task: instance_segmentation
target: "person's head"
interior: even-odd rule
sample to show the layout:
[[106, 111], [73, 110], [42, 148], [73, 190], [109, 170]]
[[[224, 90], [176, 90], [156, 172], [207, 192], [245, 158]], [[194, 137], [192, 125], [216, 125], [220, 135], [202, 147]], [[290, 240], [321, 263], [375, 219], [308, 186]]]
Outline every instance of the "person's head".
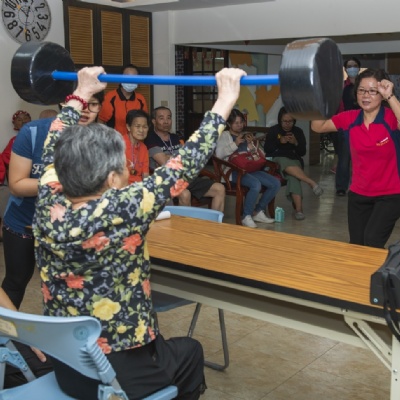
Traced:
[[12, 117], [12, 122], [14, 129], [14, 130], [19, 131], [22, 127], [22, 126], [31, 121], [31, 117], [29, 113], [27, 111], [21, 110], [19, 110], [15, 112]]
[[126, 118], [126, 122], [128, 133], [134, 140], [142, 141], [146, 139], [151, 121], [150, 122], [150, 117], [147, 113], [142, 110], [130, 110], [127, 114]]
[[227, 120], [226, 124], [229, 129], [232, 133], [234, 133], [238, 134], [242, 132], [245, 126], [245, 118], [243, 113], [237, 109], [232, 109], [232, 110]]
[[356, 78], [359, 73], [361, 67], [361, 63], [357, 58], [353, 57], [352, 57], [344, 61], [344, 68], [349, 78]]
[[41, 111], [38, 118], [40, 119], [44, 119], [56, 117], [57, 115], [58, 114], [56, 110], [50, 109], [46, 109]]
[[86, 126], [74, 125], [66, 128], [56, 143], [54, 157], [54, 166], [65, 195], [71, 198], [101, 194], [109, 188], [121, 188], [127, 186], [129, 173], [126, 166], [125, 145], [121, 134], [106, 125], [94, 123]]
[[[122, 73], [124, 75], [139, 75], [139, 68], [132, 64], [127, 64], [129, 65], [124, 66]], [[131, 92], [135, 91], [138, 86], [136, 83], [121, 83], [121, 87], [128, 93], [133, 93]]]
[[297, 120], [293, 118], [287, 111], [285, 107], [281, 107], [278, 114], [278, 123], [282, 129], [286, 132], [290, 132], [295, 124]]
[[390, 77], [384, 70], [380, 69], [366, 69], [358, 75], [355, 81], [354, 85], [354, 89], [357, 102], [362, 109], [367, 111], [371, 111], [375, 109], [380, 107], [383, 100], [382, 95], [378, 91], [378, 83], [385, 79], [391, 81]]
[[171, 129], [172, 125], [172, 113], [170, 109], [164, 106], [161, 106], [154, 109], [152, 115], [152, 122], [156, 131], [162, 133], [169, 133]]
[[79, 118], [78, 124], [83, 125], [87, 125], [97, 121], [97, 119], [99, 112], [100, 112], [102, 103], [104, 99], [104, 91], [100, 91], [92, 96], [89, 100], [88, 103], [88, 108], [84, 110], [82, 110], [80, 120]]

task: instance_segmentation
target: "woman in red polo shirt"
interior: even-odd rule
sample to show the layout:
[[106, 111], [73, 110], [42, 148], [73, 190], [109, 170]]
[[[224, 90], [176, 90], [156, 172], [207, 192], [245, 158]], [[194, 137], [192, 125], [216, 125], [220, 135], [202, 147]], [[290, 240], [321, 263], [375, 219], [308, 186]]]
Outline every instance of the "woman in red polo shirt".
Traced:
[[[352, 176], [348, 200], [348, 222], [350, 238], [350, 243], [381, 248], [385, 246], [400, 215], [400, 104], [394, 93], [394, 86], [389, 77], [383, 70], [367, 69], [358, 75], [354, 85], [355, 94], [361, 110], [351, 110], [342, 112], [325, 121], [313, 121], [310, 128], [319, 133], [342, 130], [346, 143], [350, 148], [352, 164]], [[389, 107], [382, 105], [385, 100]]]

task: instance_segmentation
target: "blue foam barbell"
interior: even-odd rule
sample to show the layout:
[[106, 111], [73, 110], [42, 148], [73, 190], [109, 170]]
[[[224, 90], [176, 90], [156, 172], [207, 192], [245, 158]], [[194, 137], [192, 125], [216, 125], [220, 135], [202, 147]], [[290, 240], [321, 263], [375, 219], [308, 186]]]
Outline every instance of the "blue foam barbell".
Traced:
[[[343, 81], [342, 58], [337, 46], [331, 39], [325, 38], [297, 40], [287, 45], [282, 55], [282, 60], [279, 75], [258, 75], [241, 77], [240, 85], [280, 85], [280, 89], [282, 100], [288, 112], [296, 118], [311, 119], [320, 119], [329, 118], [336, 113], [341, 99]], [[11, 80], [15, 90], [22, 99], [31, 103], [45, 105], [61, 103], [74, 89], [74, 83], [77, 79], [76, 69], [68, 51], [58, 44], [47, 42], [29, 42], [22, 45], [14, 55], [11, 66]], [[98, 79], [103, 82], [114, 83], [131, 83], [157, 85], [199, 86], [216, 86], [216, 76], [170, 76], [101, 74]]]
[[[98, 78], [101, 82], [114, 83], [131, 83], [155, 85], [197, 86], [216, 86], [216, 80], [215, 76], [167, 76], [145, 75], [134, 75], [112, 74], [101, 74]], [[241, 78], [240, 85], [279, 85], [279, 75], [254, 75], [252, 76], [245, 76]], [[58, 80], [73, 81], [77, 81], [77, 73], [71, 72], [54, 71], [52, 74], [53, 79]]]

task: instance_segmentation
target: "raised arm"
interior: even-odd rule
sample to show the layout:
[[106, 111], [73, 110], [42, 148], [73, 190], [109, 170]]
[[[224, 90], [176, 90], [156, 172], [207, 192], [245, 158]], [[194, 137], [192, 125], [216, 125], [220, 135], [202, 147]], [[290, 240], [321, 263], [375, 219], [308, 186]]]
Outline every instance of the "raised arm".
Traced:
[[391, 108], [397, 119], [398, 123], [398, 129], [400, 129], [400, 103], [396, 96], [395, 96], [393, 92], [394, 88], [394, 83], [388, 80], [383, 80], [380, 82], [378, 82], [378, 90], [382, 96], [387, 102]]
[[332, 120], [333, 119], [328, 119], [330, 120], [315, 120], [311, 122], [311, 129], [317, 133], [322, 133], [333, 132], [337, 131], [337, 129]]

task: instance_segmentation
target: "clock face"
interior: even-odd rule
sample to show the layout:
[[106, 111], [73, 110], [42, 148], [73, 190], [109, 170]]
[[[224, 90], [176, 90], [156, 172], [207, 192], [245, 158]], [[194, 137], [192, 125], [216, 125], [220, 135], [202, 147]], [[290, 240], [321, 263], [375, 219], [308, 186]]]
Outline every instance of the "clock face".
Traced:
[[6, 30], [11, 37], [20, 43], [23, 43], [31, 41], [42, 41], [47, 35], [50, 28], [51, 16], [49, 7], [46, 0], [2, 0], [2, 13], [3, 23]]

